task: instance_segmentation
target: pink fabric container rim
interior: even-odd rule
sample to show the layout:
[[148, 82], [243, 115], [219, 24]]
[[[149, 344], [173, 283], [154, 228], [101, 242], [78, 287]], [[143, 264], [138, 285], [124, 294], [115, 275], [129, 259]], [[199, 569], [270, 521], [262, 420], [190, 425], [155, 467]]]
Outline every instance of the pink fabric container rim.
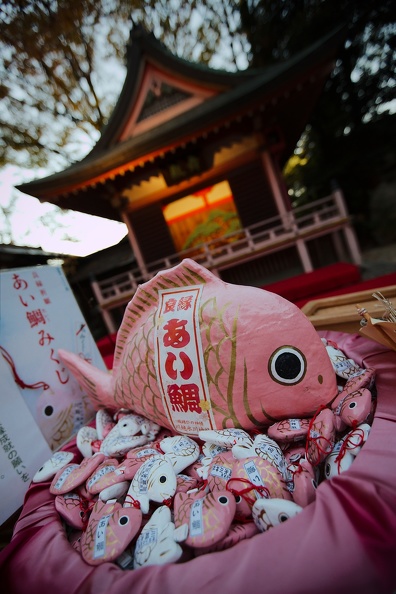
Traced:
[[[368, 440], [348, 471], [329, 481], [320, 484], [315, 502], [306, 507], [300, 514], [277, 527], [240, 543], [228, 550], [198, 557], [185, 563], [157, 566], [125, 571], [110, 562], [95, 568], [87, 565], [67, 541], [64, 530], [54, 506], [54, 499], [48, 489], [49, 483], [31, 485], [25, 499], [23, 510], [15, 528], [12, 541], [0, 554], [1, 591], [7, 594], [41, 594], [46, 591], [61, 594], [216, 594], [223, 591], [229, 594], [261, 591], [267, 594], [343, 594], [396, 593], [396, 353], [359, 335], [327, 331], [319, 334], [337, 343], [342, 350], [359, 364], [376, 369], [378, 400], [374, 421]], [[65, 449], [77, 451], [73, 440]]]

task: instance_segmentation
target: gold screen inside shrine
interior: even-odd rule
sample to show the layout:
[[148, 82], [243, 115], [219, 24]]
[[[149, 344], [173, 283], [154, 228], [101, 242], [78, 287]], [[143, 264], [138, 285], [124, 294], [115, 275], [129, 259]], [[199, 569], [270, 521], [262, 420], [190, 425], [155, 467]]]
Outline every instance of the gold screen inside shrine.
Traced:
[[226, 180], [179, 199], [163, 207], [163, 213], [169, 229], [177, 251], [182, 251], [222, 237], [227, 234], [239, 230], [241, 225], [229, 184]]

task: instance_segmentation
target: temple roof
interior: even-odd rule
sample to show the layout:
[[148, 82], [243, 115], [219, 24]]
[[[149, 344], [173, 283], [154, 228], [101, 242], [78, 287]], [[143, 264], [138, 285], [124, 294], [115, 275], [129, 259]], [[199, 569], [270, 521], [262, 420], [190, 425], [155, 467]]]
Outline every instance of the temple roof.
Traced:
[[[343, 29], [337, 29], [288, 60], [264, 68], [235, 72], [218, 71], [199, 64], [194, 64], [175, 56], [140, 26], [132, 31], [127, 50], [127, 72], [123, 88], [112, 114], [97, 143], [84, 159], [55, 174], [18, 186], [20, 191], [67, 208], [116, 219], [120, 216], [107, 200], [97, 200], [97, 187], [112, 183], [118, 177], [138, 171], [169, 153], [206, 138], [210, 134], [218, 134], [248, 117], [252, 120], [260, 112], [263, 119], [274, 120], [273, 111], [278, 110], [277, 119], [283, 128], [284, 139], [283, 160], [291, 154], [333, 67], [333, 62], [343, 37]], [[95, 197], [89, 193], [96, 189]]]

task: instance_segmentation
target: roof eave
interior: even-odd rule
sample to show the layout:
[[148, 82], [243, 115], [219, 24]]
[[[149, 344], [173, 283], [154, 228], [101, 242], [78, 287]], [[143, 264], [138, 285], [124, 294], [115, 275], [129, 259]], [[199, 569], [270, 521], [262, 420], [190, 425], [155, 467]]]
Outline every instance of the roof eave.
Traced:
[[[215, 125], [220, 125], [233, 117], [238, 117], [241, 111], [248, 112], [261, 102], [270, 101], [274, 91], [292, 77], [296, 77], [303, 67], [314, 58], [316, 66], [323, 62], [324, 70], [322, 78], [331, 70], [330, 60], [334, 55], [343, 35], [343, 30], [339, 29], [327, 36], [325, 41], [319, 44], [315, 44], [289, 62], [280, 64], [276, 68], [278, 74], [268, 78], [268, 72], [249, 81], [245, 85], [236, 87], [201, 104], [192, 110], [169, 121], [156, 128], [155, 136], [149, 131], [132, 138], [101, 154], [89, 155], [81, 162], [50, 176], [17, 186], [20, 191], [44, 200], [62, 194], [72, 192], [84, 185], [90, 185], [100, 178], [116, 175], [118, 170], [123, 167], [127, 169], [145, 162], [144, 158], [151, 159], [176, 143], [179, 145], [206, 131]], [[243, 107], [239, 106], [243, 99]], [[182, 128], [183, 136], [179, 135]]]

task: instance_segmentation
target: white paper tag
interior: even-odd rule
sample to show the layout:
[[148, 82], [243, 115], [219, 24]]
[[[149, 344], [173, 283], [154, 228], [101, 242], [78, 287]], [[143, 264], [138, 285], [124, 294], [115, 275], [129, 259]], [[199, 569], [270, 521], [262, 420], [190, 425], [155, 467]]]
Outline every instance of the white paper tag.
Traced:
[[153, 457], [145, 462], [140, 468], [138, 472], [139, 473], [138, 478], [138, 485], [139, 493], [143, 494], [147, 493], [148, 489], [148, 480], [153, 466], [156, 462], [157, 458]]
[[65, 469], [60, 476], [54, 486], [55, 489], [58, 490], [62, 487], [67, 478], [72, 472], [74, 470], [80, 466], [77, 464], [72, 464]]
[[190, 528], [189, 532], [191, 537], [200, 536], [203, 534], [203, 517], [202, 513], [203, 503], [203, 499], [199, 499], [194, 502], [191, 507], [190, 518]]
[[140, 554], [147, 547], [154, 547], [158, 540], [158, 532], [157, 528], [153, 527], [149, 528], [143, 530], [139, 536], [136, 543], [135, 552]]
[[[260, 474], [254, 462], [250, 461], [246, 463], [245, 462], [244, 466], [250, 482], [256, 486], [265, 487], [264, 483]], [[255, 490], [256, 498], [264, 498], [264, 496], [259, 492]]]
[[99, 522], [97, 526], [95, 534], [94, 553], [93, 558], [96, 559], [104, 556], [106, 551], [106, 533], [107, 527], [111, 514], [109, 514], [102, 517]]
[[231, 469], [224, 466], [218, 464], [214, 464], [211, 469], [210, 475], [216, 477], [222, 478], [226, 481], [230, 479], [231, 477]]
[[113, 465], [106, 465], [97, 471], [89, 480], [87, 484], [88, 487], [90, 488], [101, 478], [107, 474], [114, 471], [116, 467]]
[[301, 428], [301, 424], [299, 419], [289, 419], [289, 423], [291, 431], [292, 430], [300, 430]]

